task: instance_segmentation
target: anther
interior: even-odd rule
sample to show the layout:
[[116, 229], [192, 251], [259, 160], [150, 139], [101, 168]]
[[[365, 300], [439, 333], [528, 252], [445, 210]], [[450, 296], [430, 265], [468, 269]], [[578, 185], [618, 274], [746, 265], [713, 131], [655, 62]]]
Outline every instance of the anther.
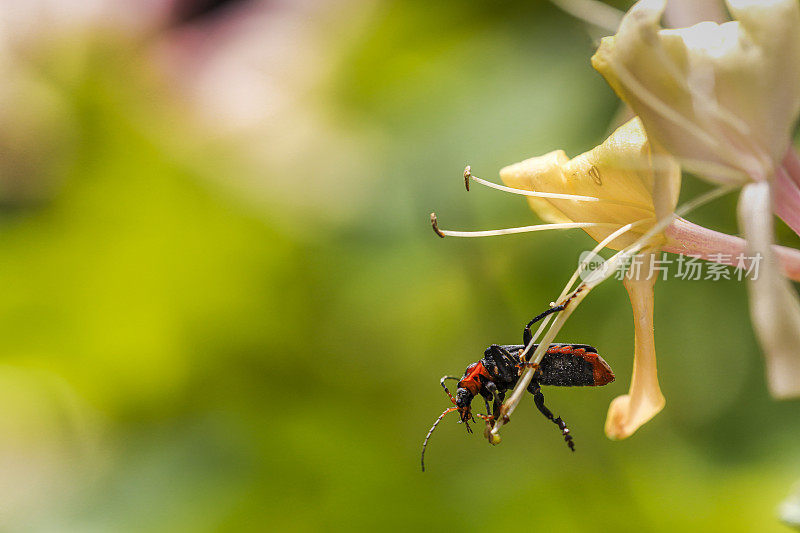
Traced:
[[436, 216], [435, 213], [431, 213], [430, 217], [431, 221], [432, 228], [433, 230], [439, 237], [443, 238], [446, 236], [439, 230], [438, 225], [438, 221]]
[[463, 176], [464, 176], [464, 181], [467, 192], [468, 191], [470, 190], [469, 184], [471, 176], [471, 168], [468, 164], [465, 168]]

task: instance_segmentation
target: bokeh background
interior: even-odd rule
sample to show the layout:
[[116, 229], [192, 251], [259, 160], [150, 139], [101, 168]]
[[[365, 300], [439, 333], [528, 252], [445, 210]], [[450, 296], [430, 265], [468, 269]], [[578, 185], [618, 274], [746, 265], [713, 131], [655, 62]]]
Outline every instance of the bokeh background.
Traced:
[[[545, 1], [379, 0], [145, 0], [5, 0], [0, 9], [0, 304], [0, 531], [323, 531], [327, 530], [448, 531], [783, 531], [774, 511], [800, 473], [798, 402], [774, 402], [766, 391], [761, 356], [749, 323], [745, 287], [739, 281], [666, 281], [656, 285], [656, 340], [666, 409], [629, 440], [607, 441], [602, 430], [609, 401], [628, 390], [633, 352], [632, 314], [622, 284], [611, 280], [593, 292], [565, 327], [558, 340], [594, 344], [615, 369], [618, 381], [604, 388], [549, 390], [548, 404], [570, 424], [578, 447], [574, 455], [527, 399], [496, 448], [445, 419], [428, 447], [428, 473], [419, 472], [419, 446], [432, 421], [449, 404], [437, 382], [444, 373], [460, 374], [491, 343], [517, 343], [524, 323], [554, 299], [592, 241], [580, 230], [486, 239], [437, 239], [427, 223], [435, 209], [444, 228], [485, 229], [531, 224], [536, 220], [522, 199], [486, 189], [463, 190], [461, 171], [468, 162], [478, 176], [492, 178], [505, 165], [561, 147], [573, 156], [603, 141], [619, 109], [617, 98], [589, 64], [596, 34]], [[692, 221], [735, 234], [734, 194], [692, 214]], [[692, 198], [707, 186], [687, 175], [681, 197]], [[780, 226], [781, 243], [798, 247], [800, 240]]]

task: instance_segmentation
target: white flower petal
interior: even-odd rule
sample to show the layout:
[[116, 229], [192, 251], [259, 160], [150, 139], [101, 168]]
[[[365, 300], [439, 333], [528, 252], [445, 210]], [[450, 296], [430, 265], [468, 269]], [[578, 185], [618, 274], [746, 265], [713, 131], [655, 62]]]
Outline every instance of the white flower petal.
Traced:
[[738, 205], [739, 225], [747, 240], [749, 256], [761, 255], [757, 277], [748, 282], [751, 317], [752, 322], [766, 359], [767, 375], [770, 391], [775, 397], [784, 398], [800, 396], [800, 299], [792, 286], [783, 276], [772, 248], [773, 228], [771, 189], [768, 182], [748, 184], [742, 191]]
[[[683, 161], [706, 163], [708, 171], [704, 177], [723, 183], [731, 183], [730, 170], [737, 171], [756, 180], [769, 178], [780, 163], [800, 111], [800, 10], [797, 0], [729, 0], [730, 11], [740, 20], [721, 24], [705, 22], [686, 28], [665, 30], [658, 25], [665, 6], [665, 0], [642, 0], [631, 8], [614, 37], [605, 38], [592, 60], [594, 66], [643, 121], [650, 140]], [[737, 182], [747, 181], [746, 177], [738, 177]]]

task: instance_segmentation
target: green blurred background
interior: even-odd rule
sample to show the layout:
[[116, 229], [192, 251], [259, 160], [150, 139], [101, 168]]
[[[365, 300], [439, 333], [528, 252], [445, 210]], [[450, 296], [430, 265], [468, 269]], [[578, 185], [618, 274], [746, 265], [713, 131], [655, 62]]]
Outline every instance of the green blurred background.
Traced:
[[[666, 281], [656, 285], [656, 338], [665, 410], [630, 439], [613, 443], [602, 434], [608, 403], [628, 390], [634, 337], [630, 305], [619, 281], [605, 283], [578, 309], [557, 340], [595, 344], [618, 374], [607, 388], [549, 390], [548, 404], [568, 421], [578, 449], [571, 455], [554, 428], [525, 399], [497, 448], [446, 419], [428, 446], [428, 473], [419, 472], [419, 446], [432, 421], [449, 404], [437, 381], [442, 374], [460, 374], [491, 343], [518, 343], [523, 324], [555, 298], [592, 240], [580, 230], [486, 239], [436, 239], [427, 215], [435, 209], [444, 228], [485, 229], [536, 223], [522, 199], [486, 189], [463, 190], [461, 170], [469, 162], [477, 175], [493, 179], [502, 166], [561, 147], [573, 156], [602, 142], [618, 110], [618, 100], [588, 62], [594, 45], [584, 25], [544, 1], [233, 1], [213, 8], [209, 2], [38, 0], [0, 5], [0, 63], [6, 72], [0, 95], [0, 527], [4, 531], [269, 531], [379, 530], [398, 531], [782, 531], [774, 510], [800, 475], [798, 403], [772, 401], [766, 390], [761, 355], [750, 328], [745, 287], [736, 281]], [[735, 234], [734, 194], [694, 213], [692, 221]], [[681, 197], [690, 198], [708, 187], [686, 176]], [[782, 243], [798, 247], [800, 241], [781, 226]]]

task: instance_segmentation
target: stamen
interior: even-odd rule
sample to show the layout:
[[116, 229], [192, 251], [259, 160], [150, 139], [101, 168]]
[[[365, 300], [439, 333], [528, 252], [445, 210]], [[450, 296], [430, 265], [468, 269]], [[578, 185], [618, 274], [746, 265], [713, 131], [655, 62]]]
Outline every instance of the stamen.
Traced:
[[563, 223], [541, 224], [537, 225], [481, 231], [464, 231], [442, 230], [438, 227], [438, 221], [435, 213], [431, 213], [431, 222], [433, 230], [437, 235], [443, 238], [446, 236], [461, 237], [481, 237], [496, 236], [540, 231], [585, 228], [610, 226], [615, 227], [619, 225], [618, 223], [589, 222]]
[[502, 191], [525, 196], [541, 198], [558, 199], [577, 201], [597, 202], [632, 207], [652, 212], [652, 208], [639, 203], [620, 200], [614, 200], [582, 195], [576, 195], [560, 193], [553, 193], [534, 191], [509, 187], [488, 181], [471, 174], [471, 168], [467, 166], [464, 173], [465, 183], [468, 191], [470, 189], [468, 184], [470, 179], [487, 187]]
[[438, 221], [435, 213], [431, 213], [430, 218], [433, 231], [441, 238], [443, 238], [446, 236], [439, 230], [438, 225]]
[[[592, 250], [583, 260], [574, 273], [559, 296], [557, 301], [563, 300], [587, 264], [599, 256], [599, 251], [606, 247], [610, 243], [618, 237], [629, 231], [636, 226], [654, 219], [648, 219], [646, 220], [640, 220], [623, 226], [598, 243]], [[553, 302], [552, 306], [556, 306]]]

